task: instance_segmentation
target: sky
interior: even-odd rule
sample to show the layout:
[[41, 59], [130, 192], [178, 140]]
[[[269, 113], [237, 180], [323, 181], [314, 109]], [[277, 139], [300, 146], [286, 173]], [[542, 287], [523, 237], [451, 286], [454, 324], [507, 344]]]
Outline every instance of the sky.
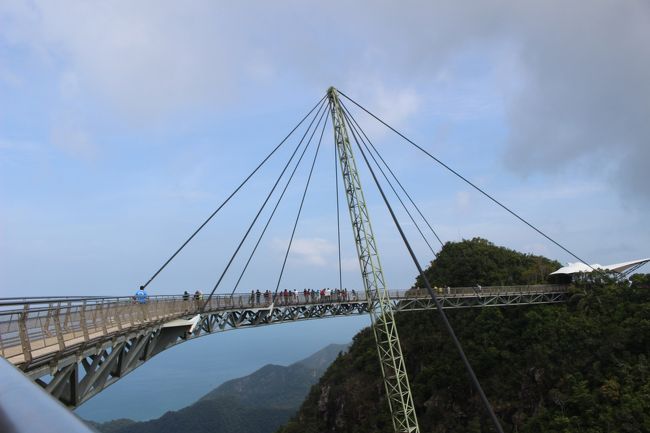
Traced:
[[[158, 1], [0, 1], [0, 292], [1, 296], [92, 295], [129, 294], [145, 282], [333, 85], [337, 87], [590, 263], [606, 264], [650, 256], [648, 228], [650, 143], [650, 5], [645, 1], [449, 1], [270, 2]], [[240, 290], [339, 286], [333, 131], [328, 123], [282, 281], [277, 280], [315, 148], [309, 149], [240, 285]], [[567, 262], [576, 260], [516, 220], [349, 103], [352, 112], [443, 240], [454, 241], [481, 236], [503, 246]], [[300, 129], [148, 287], [150, 295], [212, 289], [302, 133]], [[408, 288], [417, 273], [360, 158], [360, 174], [389, 288]], [[340, 194], [343, 286], [351, 288], [361, 284], [344, 196]], [[216, 292], [231, 291], [268, 215], [267, 206]], [[433, 257], [389, 191], [389, 195], [421, 262], [426, 265]]]
[[[332, 85], [345, 92], [589, 262], [605, 264], [650, 255], [645, 217], [650, 203], [648, 175], [650, 124], [650, 12], [647, 2], [637, 1], [550, 2], [487, 1], [478, 5], [454, 1], [406, 2], [398, 6], [390, 2], [241, 2], [226, 5], [211, 1], [51, 2], [3, 0], [0, 4], [0, 282], [3, 295], [122, 294], [144, 283]], [[543, 239], [357, 110], [354, 114], [445, 241], [483, 236], [498, 244], [567, 261], [576, 260]], [[288, 157], [289, 151], [272, 160], [149, 287], [154, 294], [213, 287], [250, 221]], [[338, 285], [333, 149], [330, 126], [315, 171], [283, 282], [291, 286]], [[269, 273], [278, 270], [307, 172], [301, 169], [268, 231], [242, 287], [266, 287]], [[367, 172], [361, 174], [390, 286], [408, 287], [415, 273]], [[348, 219], [343, 209], [343, 259], [347, 286], [360, 283]], [[434, 257], [401, 213], [423, 264]]]

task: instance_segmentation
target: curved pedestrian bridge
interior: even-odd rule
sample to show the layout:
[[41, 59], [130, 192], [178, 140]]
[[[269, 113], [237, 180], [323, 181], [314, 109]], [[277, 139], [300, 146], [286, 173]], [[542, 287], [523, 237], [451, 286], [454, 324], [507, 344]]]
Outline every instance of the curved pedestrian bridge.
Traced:
[[[26, 374], [69, 407], [76, 407], [165, 349], [191, 339], [221, 331], [289, 322], [366, 314], [370, 304], [362, 291], [355, 294], [332, 293], [329, 297], [318, 294], [278, 296], [273, 303], [271, 297], [253, 296], [249, 293], [230, 296], [214, 296], [208, 301], [180, 296], [152, 296], [143, 304], [135, 302], [133, 297], [92, 297], [16, 298], [0, 299], [0, 355], [23, 370]], [[567, 285], [530, 285], [526, 286], [470, 287], [435, 289], [443, 308], [456, 308], [522, 305], [561, 302], [566, 299]], [[389, 290], [392, 308], [396, 312], [435, 309], [436, 305], [425, 289]]]

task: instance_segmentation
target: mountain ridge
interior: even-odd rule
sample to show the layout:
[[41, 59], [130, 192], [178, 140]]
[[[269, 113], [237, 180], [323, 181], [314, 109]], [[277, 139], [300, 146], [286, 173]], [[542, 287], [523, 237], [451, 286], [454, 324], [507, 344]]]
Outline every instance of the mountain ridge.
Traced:
[[127, 419], [120, 419], [102, 423], [87, 421], [87, 423], [102, 433], [174, 433], [188, 431], [195, 433], [249, 433], [270, 433], [287, 421], [300, 405], [311, 387], [334, 359], [348, 348], [350, 344], [330, 344], [312, 355], [286, 366], [268, 364], [248, 375], [225, 382], [203, 396], [191, 405], [176, 411], [169, 411], [156, 419], [140, 422]]

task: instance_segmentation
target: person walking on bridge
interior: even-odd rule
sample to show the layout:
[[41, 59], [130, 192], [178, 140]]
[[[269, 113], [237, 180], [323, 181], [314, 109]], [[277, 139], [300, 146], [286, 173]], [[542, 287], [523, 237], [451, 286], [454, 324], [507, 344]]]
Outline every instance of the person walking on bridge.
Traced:
[[200, 290], [196, 290], [193, 296], [194, 303], [196, 308], [198, 309], [201, 301], [203, 297], [202, 293]]
[[188, 291], [186, 290], [185, 290], [182, 296], [183, 303], [185, 311], [188, 312], [189, 310], [189, 303], [190, 295]]
[[144, 291], [144, 286], [140, 286], [139, 290], [135, 292], [135, 299], [137, 303], [142, 304], [146, 304], [148, 299], [148, 296], [145, 290]]
[[134, 298], [139, 307], [138, 308], [142, 316], [142, 321], [147, 321], [147, 309], [145, 305], [148, 299], [148, 295], [144, 289], [144, 286], [140, 286], [139, 290], [135, 294]]

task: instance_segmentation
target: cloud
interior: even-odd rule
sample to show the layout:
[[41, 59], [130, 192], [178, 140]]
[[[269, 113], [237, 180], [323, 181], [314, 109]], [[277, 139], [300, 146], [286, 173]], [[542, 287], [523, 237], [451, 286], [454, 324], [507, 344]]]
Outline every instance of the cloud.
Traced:
[[[624, 195], [642, 203], [650, 203], [650, 144], [650, 80], [650, 6], [646, 1], [570, 0], [561, 3], [495, 0], [469, 4], [452, 0], [391, 2], [387, 1], [345, 3], [337, 0], [318, 4], [290, 1], [220, 3], [202, 0], [188, 4], [170, 1], [110, 2], [61, 1], [5, 2], [0, 7], [0, 37], [11, 46], [28, 47], [60, 76], [62, 93], [91, 94], [103, 99], [132, 122], [146, 122], [159, 117], [204, 108], [224, 108], [248, 92], [254, 94], [276, 88], [324, 89], [342, 82], [390, 121], [400, 122], [420, 111], [426, 100], [441, 106], [432, 115], [448, 109], [460, 120], [464, 113], [503, 109], [508, 132], [504, 161], [511, 171], [525, 175], [587, 168], [594, 177], [608, 176]], [[17, 71], [3, 72], [3, 76], [21, 76]]]
[[[321, 267], [328, 265], [328, 257], [337, 251], [336, 246], [326, 239], [318, 238], [296, 238], [293, 240], [290, 257], [300, 263]], [[281, 251], [286, 250], [287, 240], [275, 239], [274, 246], [276, 250]]]
[[237, 77], [232, 74], [242, 68], [242, 64], [234, 59], [234, 50], [240, 49], [227, 37], [235, 25], [207, 1], [195, 1], [192, 8], [173, 2], [142, 1], [136, 4], [126, 1], [108, 3], [65, 0], [56, 4], [45, 1], [36, 1], [29, 7], [8, 3], [0, 14], [10, 18], [5, 20], [10, 23], [3, 36], [15, 45], [26, 46], [48, 60], [62, 63], [64, 67], [61, 78], [65, 85], [69, 72], [73, 71], [84, 90], [104, 99], [119, 111], [137, 119], [153, 118], [214, 100], [221, 105]]
[[343, 258], [341, 262], [341, 269], [344, 271], [358, 271], [359, 269], [359, 262], [358, 258], [354, 257], [349, 257], [351, 258]]
[[75, 158], [86, 160], [92, 160], [97, 156], [98, 148], [83, 130], [70, 124], [60, 124], [53, 127], [51, 131], [51, 141], [55, 146], [63, 151], [67, 154]]
[[520, 35], [519, 61], [525, 81], [524, 87], [515, 93], [508, 109], [511, 128], [506, 160], [510, 168], [521, 173], [546, 172], [562, 169], [574, 169], [584, 163], [595, 173], [608, 175], [624, 193], [650, 203], [650, 173], [646, 168], [650, 162], [650, 122], [650, 84], [645, 77], [650, 76], [650, 9], [647, 2], [631, 2], [595, 1], [587, 7], [577, 2], [570, 2], [562, 15], [554, 8], [541, 6], [522, 16]]
[[5, 151], [35, 151], [39, 149], [39, 146], [32, 142], [15, 140], [11, 140], [6, 138], [0, 137], [0, 150]]
[[[344, 90], [351, 89], [361, 89], [361, 93], [357, 91], [354, 97], [364, 101], [364, 105], [372, 106], [379, 116], [389, 123], [394, 124], [399, 124], [417, 112], [420, 106], [420, 98], [414, 88], [392, 87], [388, 88], [381, 80], [377, 78], [370, 80], [366, 77], [362, 84], [356, 80], [349, 81]], [[344, 101], [349, 108], [355, 108], [351, 103]]]
[[470, 193], [467, 191], [460, 191], [455, 194], [455, 206], [458, 211], [464, 213], [468, 211], [470, 207]]

